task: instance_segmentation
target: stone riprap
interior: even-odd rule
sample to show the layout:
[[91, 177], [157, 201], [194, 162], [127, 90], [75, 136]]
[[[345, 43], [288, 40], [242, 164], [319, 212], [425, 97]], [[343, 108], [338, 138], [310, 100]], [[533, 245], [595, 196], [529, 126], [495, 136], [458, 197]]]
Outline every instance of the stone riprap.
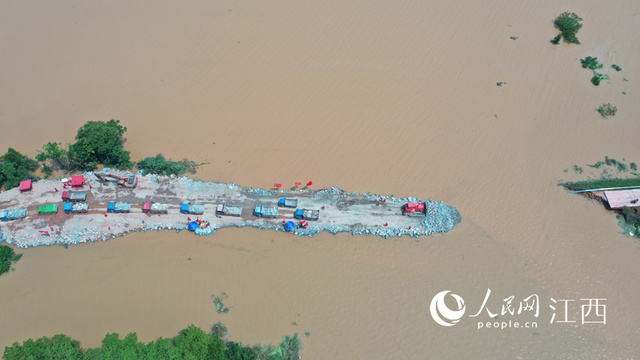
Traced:
[[[419, 236], [448, 232], [462, 219], [455, 207], [431, 200], [426, 200], [427, 210], [425, 216], [411, 217], [402, 215], [401, 206], [407, 202], [423, 202], [417, 198], [402, 198], [369, 194], [348, 193], [336, 187], [317, 190], [306, 189], [272, 190], [247, 188], [231, 183], [205, 182], [184, 177], [174, 177], [138, 174], [138, 186], [134, 189], [124, 188], [112, 183], [102, 183], [91, 173], [85, 173], [87, 183], [80, 189], [88, 192], [89, 212], [79, 214], [64, 214], [61, 194], [63, 190], [60, 180], [42, 180], [35, 183], [32, 191], [20, 193], [17, 188], [0, 193], [0, 210], [27, 208], [27, 214], [25, 218], [0, 223], [0, 240], [23, 248], [42, 245], [64, 245], [106, 240], [135, 231], [164, 230], [187, 230], [189, 219], [205, 221], [210, 226], [196, 229], [195, 233], [201, 235], [213, 234], [216, 230], [227, 227], [251, 227], [285, 232], [285, 221], [300, 222], [293, 216], [296, 209], [280, 207], [277, 218], [260, 218], [253, 215], [255, 205], [276, 206], [281, 197], [298, 199], [298, 208], [321, 210], [319, 220], [308, 222], [307, 228], [297, 226], [291, 233], [300, 236], [312, 236], [323, 231], [333, 234], [345, 232], [355, 235], [365, 234], [384, 237]], [[216, 215], [216, 206], [221, 203], [243, 207], [241, 217]], [[142, 212], [143, 202], [169, 204], [168, 214], [150, 214]], [[188, 215], [179, 213], [181, 204], [186, 202], [205, 206], [205, 212], [201, 215]], [[131, 213], [106, 213], [109, 202], [124, 202], [132, 204]], [[38, 207], [50, 203], [58, 204], [59, 212], [53, 215], [38, 215]], [[118, 175], [126, 175], [118, 172], [111, 172]]]

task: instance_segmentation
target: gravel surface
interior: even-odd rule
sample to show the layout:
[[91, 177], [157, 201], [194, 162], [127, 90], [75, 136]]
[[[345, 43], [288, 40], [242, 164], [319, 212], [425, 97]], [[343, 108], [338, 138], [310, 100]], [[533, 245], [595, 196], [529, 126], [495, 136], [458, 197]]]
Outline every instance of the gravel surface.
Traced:
[[[90, 211], [80, 214], [65, 214], [62, 210], [64, 206], [61, 197], [63, 189], [60, 180], [42, 180], [35, 183], [32, 191], [23, 193], [13, 189], [0, 193], [0, 210], [27, 208], [26, 218], [0, 223], [0, 240], [21, 247], [45, 245], [63, 245], [106, 240], [135, 231], [164, 230], [186, 230], [190, 221], [203, 221], [208, 226], [198, 228], [194, 234], [203, 235], [213, 234], [219, 229], [227, 227], [251, 227], [285, 232], [284, 222], [291, 220], [298, 224], [299, 220], [292, 218], [296, 209], [280, 207], [276, 219], [259, 218], [252, 215], [256, 205], [276, 206], [280, 197], [298, 199], [298, 208], [321, 210], [318, 221], [309, 221], [307, 227], [298, 227], [290, 233], [299, 236], [312, 236], [323, 231], [333, 234], [345, 232], [355, 235], [374, 235], [386, 238], [404, 236], [416, 237], [448, 232], [462, 219], [456, 209], [441, 202], [427, 200], [427, 215], [420, 217], [402, 216], [401, 206], [408, 201], [423, 202], [417, 198], [401, 198], [371, 194], [348, 193], [336, 187], [318, 190], [305, 189], [295, 190], [271, 190], [247, 188], [231, 183], [204, 182], [184, 177], [174, 177], [150, 175], [140, 176], [137, 188], [131, 190], [112, 183], [100, 183], [92, 173], [86, 173], [87, 184], [79, 189], [89, 192], [87, 202]], [[224, 202], [232, 206], [243, 206], [242, 216], [238, 217], [215, 215], [216, 205]], [[168, 204], [168, 214], [147, 214], [142, 212], [143, 202]], [[106, 213], [108, 202], [124, 202], [132, 204], [131, 213]], [[205, 212], [201, 215], [180, 214], [180, 205], [185, 202], [204, 206]], [[49, 203], [58, 203], [59, 211], [54, 215], [37, 215], [38, 207]], [[126, 173], [110, 171], [121, 176]]]

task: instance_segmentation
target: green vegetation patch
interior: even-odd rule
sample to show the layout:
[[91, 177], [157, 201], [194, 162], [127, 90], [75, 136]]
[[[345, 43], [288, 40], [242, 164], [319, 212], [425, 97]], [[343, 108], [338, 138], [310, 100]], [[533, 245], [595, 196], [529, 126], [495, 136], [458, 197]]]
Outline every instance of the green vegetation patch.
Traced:
[[22, 254], [15, 254], [12, 248], [8, 246], [4, 245], [0, 245], [0, 275], [9, 271], [11, 267], [11, 263], [19, 260], [22, 256]]
[[622, 71], [622, 68], [619, 66], [615, 64], [614, 63], [611, 67], [618, 72]]
[[30, 173], [38, 168], [37, 161], [19, 153], [19, 152], [12, 148], [8, 148], [7, 152], [4, 155], [0, 156], [0, 188], [11, 188], [19, 186], [20, 181], [28, 179], [37, 180], [37, 177]]
[[56, 142], [47, 142], [38, 152], [35, 158], [46, 166], [57, 170], [74, 171], [78, 170], [87, 171], [93, 170], [100, 164], [128, 169], [131, 165], [129, 152], [124, 150], [123, 145], [126, 140], [122, 137], [128, 129], [121, 125], [119, 120], [113, 119], [107, 122], [99, 121], [90, 121], [77, 130], [76, 143], [64, 145]]
[[615, 116], [617, 112], [617, 107], [613, 106], [609, 103], [605, 104], [604, 104], [597, 109], [597, 110], [601, 115], [604, 119], [610, 116]]
[[154, 360], [158, 359], [223, 360], [290, 360], [299, 359], [301, 345], [297, 335], [285, 336], [279, 346], [261, 346], [257, 345], [250, 347], [238, 342], [226, 341], [220, 336], [209, 334], [194, 325], [191, 325], [172, 338], [160, 338], [146, 344], [138, 341], [137, 333], [130, 333], [121, 340], [117, 333], [106, 334], [101, 347], [95, 348], [82, 349], [78, 341], [62, 334], [56, 335], [50, 338], [45, 337], [35, 340], [29, 339], [21, 344], [17, 342], [5, 348], [3, 360], [42, 359], [79, 360], [99, 359], [104, 360], [145, 359]]
[[608, 75], [599, 73], [594, 71], [594, 75], [591, 80], [592, 84], [596, 86], [599, 86], [601, 81], [609, 79]]
[[179, 176], [185, 173], [195, 173], [198, 165], [194, 162], [187, 159], [184, 159], [180, 161], [175, 161], [167, 160], [162, 154], [158, 154], [154, 157], [148, 157], [138, 162], [136, 166], [146, 174], [170, 175], [172, 174]]
[[[604, 161], [599, 161], [594, 164], [586, 165], [595, 169], [602, 169], [602, 174], [600, 179], [560, 183], [560, 185], [571, 191], [589, 190], [619, 188], [640, 188], [640, 175], [633, 171], [637, 171], [638, 167], [636, 163], [632, 161], [628, 166], [625, 159], [619, 160], [605, 156]], [[628, 207], [630, 208], [612, 209], [617, 215], [619, 226], [623, 229], [625, 233], [633, 236], [640, 237], [640, 207]], [[613, 170], [621, 173], [626, 173], [631, 169], [631, 173], [636, 178], [613, 178], [609, 171]], [[606, 204], [606, 200], [598, 197], [599, 200]], [[588, 191], [584, 194], [594, 198]], [[573, 169], [577, 168], [576, 164]]]
[[621, 179], [615, 178], [610, 179], [604, 179], [590, 180], [574, 182], [567, 182], [559, 184], [567, 189], [573, 191], [604, 188], [624, 187], [633, 186], [640, 186], [640, 178]]
[[[33, 160], [11, 148], [0, 159], [0, 188], [10, 188], [17, 187], [22, 180], [30, 179], [35, 180], [39, 179], [32, 173], [39, 168], [38, 162], [42, 163], [42, 170], [46, 178], [52, 175], [54, 171], [61, 170], [67, 173], [78, 171], [92, 171], [100, 164], [126, 169], [132, 166], [129, 152], [124, 150], [123, 145], [126, 140], [122, 137], [128, 129], [121, 125], [119, 120], [113, 119], [107, 122], [99, 121], [90, 121], [77, 130], [76, 143], [64, 145], [58, 142], [49, 142], [43, 145]], [[161, 153], [153, 157], [148, 157], [138, 162], [138, 168], [146, 173], [152, 173], [160, 175], [174, 175], [178, 176], [188, 173], [194, 174], [198, 166], [204, 165], [185, 159], [178, 161], [172, 161], [165, 158]]]
[[623, 208], [620, 213], [618, 220], [619, 220], [619, 225], [623, 228], [625, 232], [633, 236], [640, 237], [640, 211], [636, 208]]
[[69, 146], [68, 155], [73, 167], [83, 170], [94, 170], [98, 164], [103, 164], [109, 166], [117, 166], [121, 168], [126, 168], [130, 167], [130, 156], [129, 152], [123, 149], [124, 140], [123, 135], [128, 129], [121, 125], [119, 120], [111, 120], [107, 122], [97, 121], [89, 121], [78, 130], [76, 137], [76, 143]]
[[597, 59], [597, 57], [593, 57], [589, 56], [584, 59], [580, 59], [583, 68], [587, 68], [593, 70], [599, 69], [603, 68], [603, 64], [599, 63]]
[[574, 13], [564, 12], [557, 17], [554, 21], [554, 26], [562, 32], [555, 37], [555, 38], [551, 40], [551, 44], [558, 45], [562, 39], [567, 43], [572, 44], [581, 44], [576, 35], [581, 28], [583, 19]]
[[223, 301], [224, 301], [228, 298], [227, 294], [223, 292], [222, 294], [218, 296], [216, 295], [212, 295], [213, 299], [213, 302], [215, 306], [217, 314], [218, 313], [228, 313], [229, 309], [229, 308], [224, 305]]

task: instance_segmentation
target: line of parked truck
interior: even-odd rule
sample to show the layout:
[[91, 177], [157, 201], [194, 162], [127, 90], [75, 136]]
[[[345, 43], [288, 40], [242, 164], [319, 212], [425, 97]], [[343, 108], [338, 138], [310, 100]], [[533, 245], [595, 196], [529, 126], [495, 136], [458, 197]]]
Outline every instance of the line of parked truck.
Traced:
[[[62, 194], [62, 199], [65, 203], [63, 209], [66, 214], [82, 213], [87, 213], [90, 205], [85, 202], [88, 194], [86, 191], [64, 191]], [[279, 207], [293, 208], [297, 208], [298, 204], [298, 199], [282, 198], [278, 200], [278, 206], [271, 207], [263, 205], [259, 205], [254, 208], [253, 215], [258, 217], [269, 218], [277, 218], [279, 211]], [[234, 216], [238, 217], [242, 215], [242, 206], [231, 206], [224, 203], [216, 205], [216, 215], [223, 216]], [[167, 214], [169, 208], [168, 204], [145, 202], [142, 207], [142, 212], [152, 214]], [[26, 208], [18, 208], [20, 209], [4, 210], [0, 211], [0, 221], [5, 221], [14, 220], [26, 217]], [[319, 210], [299, 208], [294, 211], [294, 218], [302, 220], [319, 220]], [[180, 210], [181, 214], [199, 215], [204, 214], [206, 206], [188, 203], [182, 203]], [[107, 212], [112, 213], [130, 213], [132, 207], [130, 203], [120, 202], [109, 202], [107, 208]], [[38, 215], [49, 215], [58, 213], [58, 204], [48, 204], [38, 207]]]

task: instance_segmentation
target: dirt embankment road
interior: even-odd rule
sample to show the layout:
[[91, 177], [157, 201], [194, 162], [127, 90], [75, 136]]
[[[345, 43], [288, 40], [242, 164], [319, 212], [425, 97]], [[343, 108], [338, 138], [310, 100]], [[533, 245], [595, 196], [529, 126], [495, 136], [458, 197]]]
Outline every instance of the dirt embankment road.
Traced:
[[[72, 244], [91, 241], [105, 240], [134, 231], [173, 229], [179, 230], [186, 229], [189, 221], [197, 218], [208, 222], [210, 226], [198, 232], [209, 234], [220, 228], [234, 226], [238, 227], [251, 226], [265, 229], [284, 230], [284, 221], [300, 222], [294, 216], [295, 209], [280, 207], [276, 218], [261, 218], [253, 215], [254, 208], [259, 205], [276, 206], [280, 197], [298, 198], [298, 208], [320, 210], [320, 217], [305, 228], [299, 227], [292, 231], [298, 235], [311, 235], [323, 231], [386, 236], [417, 236], [448, 231], [460, 218], [455, 209], [441, 204], [440, 208], [432, 208], [426, 218], [402, 216], [401, 205], [408, 199], [398, 199], [391, 196], [378, 196], [347, 193], [336, 188], [319, 190], [301, 189], [271, 191], [260, 189], [243, 188], [238, 185], [199, 181], [187, 178], [174, 178], [147, 175], [138, 178], [138, 186], [133, 189], [120, 187], [113, 183], [102, 183], [90, 174], [86, 174], [86, 185], [73, 190], [88, 192], [89, 212], [80, 214], [67, 214], [63, 212], [64, 203], [61, 196], [64, 189], [60, 181], [43, 181], [35, 183], [32, 191], [21, 193], [16, 189], [3, 192], [0, 196], [0, 209], [27, 208], [27, 218], [1, 223], [1, 235], [4, 240], [21, 247], [58, 244]], [[222, 203], [242, 207], [242, 215], [238, 217], [215, 215], [216, 206]], [[168, 205], [168, 214], [151, 214], [142, 212], [143, 202], [163, 203]], [[205, 206], [205, 213], [201, 215], [180, 214], [180, 205], [186, 202]], [[132, 205], [131, 213], [107, 213], [108, 202], [126, 202]], [[44, 204], [58, 204], [58, 213], [50, 215], [38, 215], [38, 208]], [[428, 222], [432, 218], [443, 218], [447, 221]]]

